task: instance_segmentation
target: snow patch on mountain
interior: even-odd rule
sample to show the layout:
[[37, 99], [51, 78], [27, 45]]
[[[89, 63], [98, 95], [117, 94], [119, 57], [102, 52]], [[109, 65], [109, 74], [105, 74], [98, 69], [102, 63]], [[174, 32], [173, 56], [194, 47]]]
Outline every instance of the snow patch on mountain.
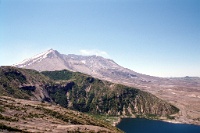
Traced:
[[32, 63], [40, 62], [44, 59], [48, 57], [48, 53], [49, 55], [51, 53], [55, 50], [51, 49], [50, 50], [43, 52], [32, 57], [28, 59], [26, 59], [19, 63], [14, 64], [13, 66], [21, 67], [25, 67], [34, 64]]
[[84, 60], [80, 61], [84, 64], [86, 64], [86, 61]]

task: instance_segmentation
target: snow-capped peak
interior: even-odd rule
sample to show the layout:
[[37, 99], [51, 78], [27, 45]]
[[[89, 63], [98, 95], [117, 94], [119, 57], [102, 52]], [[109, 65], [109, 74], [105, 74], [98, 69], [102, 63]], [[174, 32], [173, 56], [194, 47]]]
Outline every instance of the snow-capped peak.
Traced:
[[39, 62], [48, 57], [49, 54], [54, 53], [55, 53], [55, 50], [51, 49], [49, 49], [49, 50], [36, 55], [28, 59], [26, 59], [19, 63], [12, 65], [15, 66], [20, 67], [24, 67], [28, 65], [30, 65], [36, 62]]

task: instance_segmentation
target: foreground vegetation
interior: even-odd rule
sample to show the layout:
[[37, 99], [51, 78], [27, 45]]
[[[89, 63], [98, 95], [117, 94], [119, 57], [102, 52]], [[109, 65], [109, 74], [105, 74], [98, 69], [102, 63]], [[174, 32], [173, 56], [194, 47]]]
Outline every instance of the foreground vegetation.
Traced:
[[[2, 96], [0, 96], [0, 105], [3, 110], [0, 115], [0, 130], [21, 132], [65, 132], [63, 131], [79, 132], [123, 132], [118, 129], [112, 126], [108, 123], [98, 119], [94, 118], [89, 115], [63, 108], [63, 107], [57, 105], [53, 105], [48, 103], [43, 103], [35, 101], [33, 101], [18, 99]], [[12, 112], [13, 113], [8, 113], [8, 112]]]

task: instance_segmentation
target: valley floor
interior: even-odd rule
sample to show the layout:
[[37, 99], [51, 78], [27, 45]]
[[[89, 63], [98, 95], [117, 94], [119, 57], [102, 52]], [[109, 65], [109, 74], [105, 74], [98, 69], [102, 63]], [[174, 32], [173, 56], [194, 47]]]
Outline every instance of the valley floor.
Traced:
[[[176, 115], [176, 119], [171, 122], [173, 122], [191, 124], [200, 125], [200, 90], [191, 91], [190, 92], [190, 88], [185, 89], [179, 87], [177, 88], [161, 88], [157, 90], [153, 90], [143, 89], [155, 95], [160, 98], [169, 102], [179, 108], [180, 110], [179, 114]], [[191, 89], [192, 90], [192, 87]]]

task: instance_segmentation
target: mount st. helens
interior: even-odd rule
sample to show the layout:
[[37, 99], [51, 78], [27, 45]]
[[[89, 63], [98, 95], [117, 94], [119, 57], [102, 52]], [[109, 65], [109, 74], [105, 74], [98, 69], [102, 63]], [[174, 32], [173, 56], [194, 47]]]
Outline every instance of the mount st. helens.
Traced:
[[58, 51], [51, 49], [47, 51], [29, 59], [25, 60], [20, 63], [14, 65], [18, 67], [33, 69], [40, 71], [46, 71], [61, 70], [65, 69], [73, 71], [80, 72], [105, 80], [126, 85], [133, 87], [139, 88], [155, 95], [160, 98], [165, 100], [175, 105], [180, 108], [180, 112], [178, 117], [180, 122], [187, 123], [200, 124], [200, 78], [196, 77], [172, 78], [162, 78], [141, 74], [125, 68], [119, 65], [112, 60], [108, 59], [98, 56], [85, 56], [69, 54], [69, 55], [60, 54]]

